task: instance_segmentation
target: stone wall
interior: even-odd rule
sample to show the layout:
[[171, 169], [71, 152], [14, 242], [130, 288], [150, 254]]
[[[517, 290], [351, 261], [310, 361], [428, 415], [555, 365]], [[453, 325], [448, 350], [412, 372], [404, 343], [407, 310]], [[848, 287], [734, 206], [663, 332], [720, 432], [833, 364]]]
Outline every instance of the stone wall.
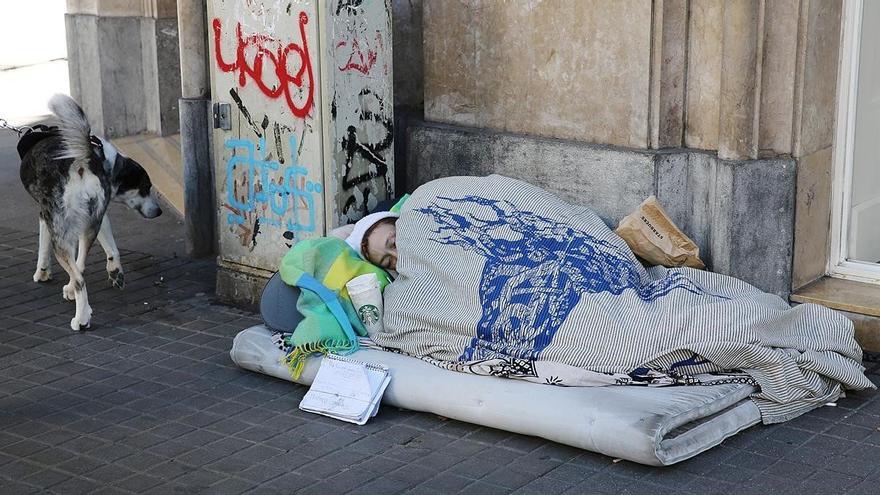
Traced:
[[176, 0], [68, 0], [66, 22], [71, 95], [81, 103], [92, 124], [94, 132], [110, 137], [126, 136], [147, 132], [164, 135], [177, 133], [179, 128], [178, 99], [180, 95], [180, 78], [176, 7]]
[[650, 1], [575, 0], [512, 2], [494, 0], [424, 2], [425, 84], [425, 118], [432, 121], [647, 149], [652, 5]]
[[566, 140], [528, 136], [435, 123], [419, 123], [411, 125], [408, 181], [414, 188], [436, 178], [457, 175], [485, 175], [496, 173], [520, 179], [544, 188], [571, 203], [590, 207], [610, 226], [615, 227], [620, 219], [631, 212], [649, 195], [655, 194], [673, 219], [700, 247], [702, 258], [711, 270], [741, 278], [766, 291], [786, 297], [790, 291], [796, 167], [793, 159], [722, 160], [712, 153], [683, 149], [664, 151], [638, 150]]
[[[794, 241], [790, 242], [786, 283], [798, 287], [823, 275], [827, 258], [830, 220], [830, 185], [841, 12], [841, 0], [571, 0], [506, 2], [502, 0], [452, 0], [424, 3], [424, 120], [519, 135], [625, 147], [631, 151], [682, 148], [707, 151], [722, 163], [738, 163], [736, 171], [776, 165], [775, 157], [782, 157], [793, 180], [772, 182], [779, 189], [767, 190], [761, 183], [747, 181], [740, 186], [753, 192], [735, 194], [736, 201], [759, 201], [754, 191], [794, 199], [791, 219], [766, 209], [772, 224], [794, 222]], [[541, 166], [545, 173], [575, 182], [586, 180], [581, 170], [548, 158]], [[508, 164], [481, 164], [480, 172], [504, 171]], [[430, 169], [407, 174], [408, 180], [432, 173]], [[632, 185], [621, 181], [610, 185], [619, 190]], [[747, 212], [751, 204], [730, 205]], [[618, 165], [609, 161], [609, 171]]]
[[411, 121], [423, 119], [424, 99], [423, 11], [423, 0], [393, 0], [392, 5], [393, 39], [393, 72], [395, 134], [394, 149], [396, 191], [405, 191], [409, 188], [406, 181], [407, 155], [407, 129]]

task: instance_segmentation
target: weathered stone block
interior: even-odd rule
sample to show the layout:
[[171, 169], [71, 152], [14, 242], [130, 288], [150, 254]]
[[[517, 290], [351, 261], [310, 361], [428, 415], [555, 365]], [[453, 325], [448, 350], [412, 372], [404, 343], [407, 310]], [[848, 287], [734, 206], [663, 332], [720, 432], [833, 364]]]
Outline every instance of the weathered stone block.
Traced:
[[830, 147], [800, 158], [797, 182], [797, 213], [795, 231], [795, 249], [793, 255], [793, 288], [799, 288], [825, 275], [827, 261], [829, 256], [831, 208], [832, 170], [832, 149]]
[[439, 122], [491, 128], [498, 130], [642, 148], [648, 147], [648, 120], [652, 18], [652, 1], [613, 2], [598, 0], [562, 0], [551, 2], [505, 2], [498, 0], [471, 0], [466, 2], [424, 2], [425, 78], [425, 118]]
[[85, 14], [67, 14], [66, 19], [72, 97], [80, 102], [90, 119], [94, 132], [109, 137], [125, 136], [148, 132], [164, 135], [178, 132], [177, 98], [180, 94], [180, 79], [176, 18], [128, 17], [121, 16], [103, 17]]
[[411, 127], [409, 139], [410, 149], [407, 183], [411, 189], [436, 178], [457, 175], [486, 175], [495, 173], [520, 179], [554, 192], [566, 201], [591, 207], [607, 222], [615, 222], [638, 206], [654, 189], [654, 162], [652, 154], [560, 140], [523, 136], [435, 124], [419, 124]]
[[794, 160], [722, 161], [713, 154], [691, 150], [652, 152], [625, 149], [420, 122], [410, 127], [407, 178], [410, 189], [440, 177], [459, 175], [485, 175], [496, 173], [520, 179], [548, 190], [569, 202], [591, 207], [612, 227], [650, 195], [655, 194], [673, 219], [700, 247], [702, 258], [713, 271], [738, 277], [764, 290], [785, 297], [790, 293], [796, 171]]
[[220, 302], [256, 312], [259, 310], [259, 300], [268, 278], [233, 270], [221, 266], [217, 269], [216, 292], [217, 297]]

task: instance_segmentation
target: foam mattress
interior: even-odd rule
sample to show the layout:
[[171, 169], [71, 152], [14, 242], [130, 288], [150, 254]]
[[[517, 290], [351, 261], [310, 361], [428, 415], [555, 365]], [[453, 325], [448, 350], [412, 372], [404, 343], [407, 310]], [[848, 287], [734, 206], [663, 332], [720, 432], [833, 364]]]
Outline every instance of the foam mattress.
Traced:
[[[748, 397], [755, 390], [752, 386], [741, 384], [705, 386], [652, 388], [629, 386], [593, 387], [557, 387], [501, 378], [472, 375], [444, 370], [416, 358], [373, 349], [362, 349], [350, 356], [358, 360], [387, 365], [393, 377], [381, 403], [417, 411], [427, 412], [462, 421], [543, 438], [563, 444], [648, 465], [668, 465], [687, 459], [721, 443], [725, 439], [761, 421], [759, 410]], [[272, 332], [260, 325], [242, 331], [235, 338], [230, 354], [233, 361], [242, 368], [291, 381], [288, 369], [281, 363], [282, 353], [272, 342]], [[321, 356], [308, 358], [304, 373], [296, 382], [308, 386], [317, 372]]]

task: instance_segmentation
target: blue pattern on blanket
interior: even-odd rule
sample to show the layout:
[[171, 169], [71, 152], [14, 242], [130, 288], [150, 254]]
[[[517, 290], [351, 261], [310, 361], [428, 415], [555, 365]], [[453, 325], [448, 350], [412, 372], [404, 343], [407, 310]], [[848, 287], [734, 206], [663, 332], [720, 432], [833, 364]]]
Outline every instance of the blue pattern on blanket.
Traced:
[[[485, 260], [480, 287], [480, 294], [483, 312], [476, 329], [476, 335], [458, 359], [465, 361], [502, 357], [510, 357], [534, 360], [552, 341], [555, 334], [584, 294], [606, 292], [617, 295], [632, 289], [641, 300], [649, 303], [664, 296], [674, 289], [680, 289], [696, 294], [704, 294], [692, 281], [675, 272], [660, 280], [642, 283], [640, 265], [618, 246], [533, 212], [521, 210], [508, 201], [493, 200], [475, 196], [466, 196], [459, 198], [439, 197], [427, 207], [415, 210], [431, 217], [437, 224], [432, 241], [442, 244], [458, 246], [481, 255]], [[487, 208], [492, 212], [489, 218], [480, 218], [470, 213], [461, 214], [462, 208], [441, 206], [442, 201]]]

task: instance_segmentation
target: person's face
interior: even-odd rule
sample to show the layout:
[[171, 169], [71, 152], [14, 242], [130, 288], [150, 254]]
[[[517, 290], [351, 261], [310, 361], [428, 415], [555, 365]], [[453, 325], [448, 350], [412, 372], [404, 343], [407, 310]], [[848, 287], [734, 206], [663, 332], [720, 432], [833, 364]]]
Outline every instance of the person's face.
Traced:
[[389, 222], [383, 222], [372, 229], [367, 238], [367, 259], [371, 262], [387, 270], [396, 270], [397, 259], [396, 236], [396, 224]]

